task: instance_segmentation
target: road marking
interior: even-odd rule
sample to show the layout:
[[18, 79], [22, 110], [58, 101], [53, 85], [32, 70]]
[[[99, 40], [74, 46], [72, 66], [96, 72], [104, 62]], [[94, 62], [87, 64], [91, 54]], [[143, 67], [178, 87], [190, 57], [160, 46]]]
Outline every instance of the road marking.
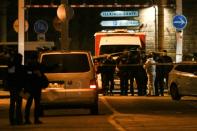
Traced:
[[106, 106], [113, 112], [113, 114], [109, 116], [108, 120], [110, 124], [111, 123], [117, 130], [122, 131], [127, 131], [118, 123], [117, 122], [115, 119], [116, 116], [117, 118], [117, 116], [122, 114], [120, 113], [113, 108], [107, 101], [105, 98], [106, 97], [101, 97], [102, 101], [105, 105]]

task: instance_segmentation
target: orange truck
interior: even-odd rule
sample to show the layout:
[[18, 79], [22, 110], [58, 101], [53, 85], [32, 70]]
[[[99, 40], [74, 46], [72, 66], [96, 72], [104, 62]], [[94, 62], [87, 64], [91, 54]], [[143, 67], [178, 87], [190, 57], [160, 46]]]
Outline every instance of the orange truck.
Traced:
[[110, 54], [122, 52], [126, 49], [129, 51], [132, 50], [137, 50], [137, 48], [142, 47], [140, 48], [145, 49], [145, 38], [146, 36], [144, 32], [135, 32], [127, 30], [108, 30], [110, 31], [105, 31], [97, 32], [94, 34], [95, 40], [95, 57], [99, 57], [101, 55], [106, 54]]

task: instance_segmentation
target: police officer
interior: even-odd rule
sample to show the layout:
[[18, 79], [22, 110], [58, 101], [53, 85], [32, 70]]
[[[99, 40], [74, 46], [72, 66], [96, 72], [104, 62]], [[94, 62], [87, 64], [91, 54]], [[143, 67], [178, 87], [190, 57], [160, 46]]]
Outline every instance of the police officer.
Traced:
[[41, 92], [42, 88], [43, 88], [41, 84], [44, 81], [41, 81], [41, 77], [43, 76], [43, 66], [39, 63], [37, 61], [37, 54], [33, 54], [32, 57], [31, 61], [29, 61], [27, 67], [26, 66], [27, 74], [27, 82], [28, 88], [25, 89], [30, 93], [30, 97], [27, 100], [27, 102], [25, 108], [25, 124], [31, 124], [30, 117], [30, 110], [34, 99], [34, 124], [42, 124], [42, 120], [41, 122], [39, 118], [40, 117], [41, 111], [40, 103], [41, 99]]
[[123, 54], [118, 57], [117, 60], [118, 74], [120, 78], [120, 91], [121, 89], [120, 95], [128, 95], [128, 79], [129, 75], [128, 70], [128, 64], [127, 66], [128, 62], [128, 51], [126, 50], [124, 50]]
[[22, 96], [21, 98], [20, 93], [25, 86], [24, 82], [25, 80], [25, 70], [23, 65], [22, 64], [22, 55], [18, 53], [17, 53], [12, 57], [8, 66], [8, 75], [6, 81], [6, 85], [8, 88], [10, 92], [10, 98], [9, 115], [9, 120], [11, 125], [19, 125], [23, 124], [22, 113]]
[[[130, 92], [133, 97], [134, 93], [134, 88], [133, 83], [134, 85], [134, 80], [137, 80], [138, 76], [137, 78], [138, 69], [138, 65], [140, 62], [140, 56], [138, 51], [130, 51], [128, 55], [128, 63], [127, 61], [128, 65], [128, 78], [130, 82]], [[141, 86], [136, 85], [139, 87]], [[139, 93], [139, 90], [138, 91]]]
[[113, 60], [112, 56], [108, 55], [107, 56], [103, 61], [103, 63], [100, 69], [102, 80], [103, 95], [107, 95], [108, 94], [108, 90], [110, 90], [110, 95], [113, 95], [114, 85], [114, 76], [116, 64], [115, 60]]
[[[167, 83], [168, 81], [168, 75], [171, 70], [173, 66], [174, 65], [169, 65], [173, 62], [171, 57], [167, 55], [167, 51], [165, 49], [164, 51], [163, 49], [162, 54], [158, 59], [157, 62], [161, 64], [165, 64], [164, 65], [160, 65], [158, 64], [156, 68], [156, 78], [155, 83], [156, 91], [156, 95], [160, 95], [163, 96], [164, 94], [164, 81], [165, 79]], [[158, 91], [159, 90], [161, 91]]]

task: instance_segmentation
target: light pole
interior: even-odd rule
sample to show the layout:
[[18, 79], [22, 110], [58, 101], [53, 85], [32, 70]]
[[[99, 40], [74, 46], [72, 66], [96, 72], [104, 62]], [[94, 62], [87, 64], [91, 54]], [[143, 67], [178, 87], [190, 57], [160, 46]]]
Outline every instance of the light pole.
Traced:
[[25, 0], [18, 0], [18, 16], [19, 24], [18, 39], [18, 51], [21, 55], [22, 53], [23, 58], [23, 62], [22, 62], [24, 65], [24, 45], [25, 41], [24, 43], [25, 30], [24, 25], [25, 27], [24, 20], [24, 15], [25, 9], [24, 4], [25, 6], [24, 1]]
[[[68, 50], [69, 48], [69, 43], [68, 28], [68, 21], [69, 21], [68, 17], [67, 17], [69, 13], [68, 10], [69, 12], [68, 7], [68, 0], [61, 0], [61, 5], [58, 7], [59, 11], [59, 16], [58, 16], [62, 22], [61, 27], [61, 38], [60, 49], [63, 49]], [[58, 9], [57, 11], [57, 16], [58, 14]]]
[[[182, 54], [183, 56], [182, 52], [183, 48], [182, 50], [183, 46], [183, 31], [182, 30], [180, 31], [176, 31], [176, 41], [177, 39], [176, 48], [176, 62], [181, 62], [182, 60]], [[176, 0], [176, 14], [181, 15], [182, 13], [182, 0]]]

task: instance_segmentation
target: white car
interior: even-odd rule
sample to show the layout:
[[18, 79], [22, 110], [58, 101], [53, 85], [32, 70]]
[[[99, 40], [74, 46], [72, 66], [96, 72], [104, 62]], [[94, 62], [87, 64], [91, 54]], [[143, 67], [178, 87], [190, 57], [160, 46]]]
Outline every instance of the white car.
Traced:
[[45, 74], [50, 82], [48, 87], [47, 88], [42, 90], [42, 96], [41, 101], [42, 109], [59, 108], [89, 108], [91, 114], [98, 114], [98, 89], [95, 70], [94, 70], [92, 57], [90, 53], [91, 52], [81, 51], [48, 51], [50, 52], [45, 52], [41, 53], [39, 57], [39, 61], [45, 68]]
[[197, 62], [180, 62], [182, 63], [175, 64], [172, 70], [169, 74], [168, 86], [169, 90], [170, 93], [173, 100], [180, 100], [182, 96], [197, 96]]

